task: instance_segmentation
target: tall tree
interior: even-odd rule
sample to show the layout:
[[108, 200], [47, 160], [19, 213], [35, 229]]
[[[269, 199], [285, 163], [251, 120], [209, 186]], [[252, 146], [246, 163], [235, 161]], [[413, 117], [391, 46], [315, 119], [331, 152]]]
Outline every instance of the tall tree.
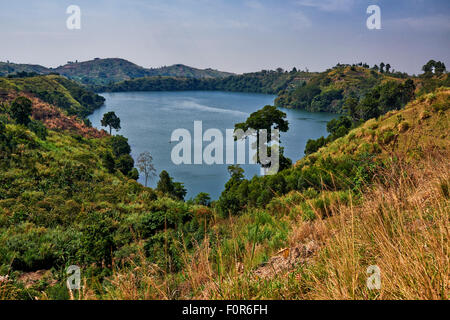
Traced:
[[116, 131], [119, 131], [121, 129], [120, 122], [120, 118], [115, 114], [116, 113], [112, 111], [107, 113], [106, 112], [103, 116], [103, 118], [101, 121], [101, 125], [105, 127], [108, 127], [109, 125], [109, 129], [110, 135], [113, 127]]
[[167, 171], [163, 170], [160, 174], [159, 177], [160, 179], [157, 184], [157, 190], [162, 192], [166, 194], [173, 194], [174, 190], [174, 186], [171, 178]]
[[351, 118], [354, 121], [358, 120], [359, 116], [358, 115], [358, 104], [359, 102], [357, 98], [352, 96], [350, 96], [345, 100], [343, 108], [348, 112], [348, 114]]
[[31, 100], [25, 97], [22, 96], [17, 98], [12, 102], [10, 110], [11, 110], [11, 115], [13, 119], [15, 119], [18, 124], [20, 124], [27, 125], [30, 121], [30, 117], [32, 113], [32, 104]]
[[380, 65], [380, 72], [383, 73], [384, 73], [384, 69], [385, 65], [384, 62], [381, 62]]
[[[248, 129], [259, 130], [265, 129], [267, 133], [267, 140], [266, 147], [268, 150], [268, 156], [270, 156], [272, 148], [269, 146], [272, 141], [272, 128], [280, 131], [281, 132], [287, 132], [289, 128], [289, 124], [287, 120], [285, 120], [287, 114], [279, 110], [274, 106], [266, 105], [265, 107], [255, 112], [250, 115], [245, 122], [236, 124], [235, 126], [235, 130], [242, 129], [245, 133]], [[290, 166], [292, 162], [290, 159], [284, 157], [283, 152], [283, 148], [279, 147], [279, 163], [280, 165], [279, 170], [283, 170]], [[261, 164], [258, 151], [258, 157], [257, 162]], [[257, 144], [259, 147], [259, 133], [257, 139]], [[270, 165], [267, 164], [266, 167]]]
[[391, 66], [388, 62], [388, 65], [387, 63], [385, 67], [386, 69], [386, 73], [389, 73], [391, 68]]
[[139, 156], [137, 160], [137, 166], [140, 172], [144, 174], [145, 180], [145, 186], [147, 187], [148, 178], [154, 176], [156, 176], [156, 170], [154, 167], [153, 163], [153, 159], [150, 153], [148, 152], [144, 152], [139, 155]]
[[194, 203], [198, 205], [209, 206], [211, 203], [211, 199], [209, 194], [207, 193], [201, 192], [193, 199]]

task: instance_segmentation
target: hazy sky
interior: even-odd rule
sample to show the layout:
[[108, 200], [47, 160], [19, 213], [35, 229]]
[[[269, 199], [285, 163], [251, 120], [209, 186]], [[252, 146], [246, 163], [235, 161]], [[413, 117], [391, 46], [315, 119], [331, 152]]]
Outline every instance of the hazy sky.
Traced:
[[[450, 0], [444, 0], [209, 0], [72, 0], [68, 1], [62, 0], [0, 0], [0, 61], [40, 64], [51, 67], [64, 64], [69, 60], [89, 60], [95, 57], [122, 57], [145, 67], [155, 67], [180, 63], [201, 68], [211, 68], [240, 73], [280, 67], [287, 69], [294, 67], [316, 71], [325, 70], [339, 62], [344, 63], [366, 62], [372, 65], [381, 61], [391, 64], [396, 70], [418, 73], [422, 65], [432, 58], [444, 61], [450, 70]], [[366, 26], [367, 7], [372, 4], [381, 6], [382, 30], [368, 30]], [[81, 30], [68, 30], [66, 26], [66, 8], [73, 3], [81, 8]]]

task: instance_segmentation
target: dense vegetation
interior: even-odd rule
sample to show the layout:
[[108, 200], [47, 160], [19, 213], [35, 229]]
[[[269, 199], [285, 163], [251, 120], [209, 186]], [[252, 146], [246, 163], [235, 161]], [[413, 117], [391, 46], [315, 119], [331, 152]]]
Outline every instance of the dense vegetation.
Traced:
[[239, 75], [233, 75], [223, 78], [206, 79], [171, 77], [150, 77], [134, 79], [105, 86], [95, 87], [96, 91], [103, 92], [151, 91], [175, 91], [198, 90], [215, 90], [237, 92], [250, 92], [257, 93], [276, 94], [291, 85], [291, 83], [309, 79], [311, 75], [305, 72], [286, 72], [281, 69], [274, 71], [265, 70], [258, 72]]
[[[64, 299], [73, 298], [96, 299], [170, 299], [201, 298], [237, 299], [262, 298], [288, 299], [335, 298], [431, 298], [448, 299], [448, 216], [450, 179], [448, 175], [450, 91], [447, 74], [438, 72], [437, 62], [412, 83], [409, 79], [386, 77], [384, 64], [382, 79], [371, 86], [358, 80], [354, 86], [367, 86], [362, 94], [347, 83], [334, 83], [334, 90], [341, 90], [342, 109], [348, 114], [327, 124], [331, 139], [292, 166], [289, 162], [278, 174], [245, 180], [241, 167], [230, 167], [230, 178], [219, 200], [211, 203], [208, 194], [201, 193], [193, 200], [184, 201], [186, 191], [182, 183], [173, 181], [168, 172], [161, 172], [157, 189], [146, 188], [135, 181], [137, 174], [126, 137], [120, 136], [85, 134], [81, 126], [72, 130], [47, 128], [35, 116], [41, 108], [49, 108], [36, 96], [47, 88], [64, 93], [66, 101], [78, 102], [82, 111], [88, 107], [76, 99], [60, 77], [54, 76], [0, 79], [3, 99], [0, 108], [0, 299]], [[282, 131], [289, 130], [284, 113], [273, 106], [266, 106], [235, 127], [240, 129], [278, 127]], [[366, 266], [378, 264], [383, 269], [383, 291], [369, 291], [366, 286]], [[82, 291], [68, 291], [65, 285], [66, 267], [75, 264], [82, 268]], [[321, 83], [319, 97], [334, 99], [336, 91], [325, 97]], [[296, 75], [278, 71], [278, 80]]]
[[45, 76], [35, 76], [19, 78], [0, 78], [0, 95], [6, 96], [12, 92], [16, 94], [21, 93], [29, 93], [45, 102], [56, 106], [67, 112], [70, 115], [75, 115], [84, 118], [98, 108], [104, 103], [104, 98], [96, 94], [77, 83], [60, 76], [54, 75], [47, 75]]
[[48, 72], [47, 68], [39, 65], [23, 64], [18, 64], [12, 63], [8, 62], [0, 62], [0, 76], [3, 77], [10, 75], [12, 75], [23, 72], [32, 73], [43, 74]]
[[[146, 188], [137, 183], [127, 138], [116, 136], [99, 139], [86, 138], [74, 133], [49, 131], [44, 135], [40, 135], [27, 125], [38, 121], [30, 119], [31, 111], [31, 101], [23, 96], [2, 105], [0, 127], [0, 274], [19, 280], [22, 274], [44, 270], [63, 280], [65, 267], [74, 264], [83, 265], [91, 276], [99, 280], [111, 273], [111, 262], [129, 258], [143, 247], [149, 259], [159, 263], [169, 270], [179, 270], [181, 263], [176, 253], [180, 248], [171, 248], [172, 253], [169, 257], [161, 244], [168, 240], [168, 234], [163, 236], [158, 232], [170, 227], [170, 237], [178, 238], [184, 232], [188, 243], [191, 239], [201, 240], [204, 235], [204, 229], [199, 227], [204, 218], [196, 213], [199, 207], [181, 202], [186, 192], [181, 183], [174, 183], [169, 177], [158, 184], [158, 191]], [[50, 298], [69, 298], [63, 281], [56, 286], [49, 286], [45, 281], [30, 289], [25, 289], [19, 281], [6, 291], [0, 280], [0, 299], [12, 294], [17, 298], [26, 299], [44, 290]], [[142, 243], [136, 242], [137, 237]]]

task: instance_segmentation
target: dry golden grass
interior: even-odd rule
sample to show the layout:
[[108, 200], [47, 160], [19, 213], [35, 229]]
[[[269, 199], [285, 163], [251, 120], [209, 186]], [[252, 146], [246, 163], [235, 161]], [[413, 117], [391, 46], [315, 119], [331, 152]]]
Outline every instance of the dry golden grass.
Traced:
[[[447, 157], [439, 159], [431, 157], [421, 165], [397, 168], [394, 165], [385, 177], [389, 182], [378, 183], [374, 189], [365, 195], [363, 205], [359, 207], [342, 207], [339, 211], [339, 219], [331, 219], [326, 222], [327, 228], [336, 232], [312, 265], [306, 267], [303, 273], [309, 275], [308, 280], [298, 279], [307, 282], [307, 286], [313, 289], [306, 293], [304, 298], [317, 299], [448, 299], [449, 273], [449, 198], [443, 193], [442, 189], [448, 188], [450, 167]], [[366, 271], [369, 265], [377, 265], [381, 270], [381, 289], [372, 291], [367, 289], [366, 282], [368, 275]], [[313, 270], [317, 265], [321, 272]]]
[[[383, 180], [378, 182], [375, 187], [365, 193], [363, 203], [354, 207], [351, 202], [333, 209], [333, 217], [310, 222], [298, 221], [291, 234], [289, 242], [291, 249], [313, 241], [321, 247], [314, 257], [305, 259], [299, 255], [297, 266], [282, 272], [278, 269], [268, 279], [259, 277], [258, 268], [240, 275], [229, 274], [220, 279], [213, 280], [198, 297], [205, 299], [449, 299], [449, 223], [450, 201], [448, 196], [450, 164], [446, 155], [433, 154], [423, 161], [413, 165], [400, 162], [392, 165], [383, 175]], [[369, 276], [366, 269], [373, 264], [381, 269], [381, 290], [369, 290], [366, 283]], [[289, 255], [285, 255], [284, 259], [290, 259]], [[278, 257], [283, 257], [284, 250]]]

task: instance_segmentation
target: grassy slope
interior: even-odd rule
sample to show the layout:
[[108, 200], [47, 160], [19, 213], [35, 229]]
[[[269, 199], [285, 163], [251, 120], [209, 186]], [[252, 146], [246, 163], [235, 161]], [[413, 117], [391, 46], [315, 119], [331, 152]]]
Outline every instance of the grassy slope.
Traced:
[[10, 94], [17, 95], [20, 93], [28, 93], [46, 102], [54, 105], [65, 111], [70, 115], [75, 115], [84, 117], [103, 104], [104, 98], [97, 95], [78, 84], [63, 77], [55, 75], [48, 75], [44, 76], [40, 76], [21, 78], [0, 78], [0, 97], [6, 97]]
[[[0, 298], [15, 298], [26, 299], [30, 297], [69, 298], [64, 282], [64, 268], [71, 264], [77, 264], [93, 279], [101, 279], [108, 274], [112, 261], [120, 264], [123, 258], [131, 259], [153, 236], [158, 230], [164, 229], [165, 222], [170, 227], [177, 225], [195, 225], [197, 207], [167, 198], [125, 177], [117, 170], [113, 175], [105, 169], [101, 157], [102, 153], [109, 150], [108, 138], [99, 139], [83, 138], [78, 135], [73, 136], [69, 133], [50, 131], [46, 140], [41, 140], [28, 130], [13, 124], [7, 124], [0, 138], [0, 274], [9, 276], [10, 281], [0, 282]], [[35, 276], [39, 281], [31, 281]]]
[[[349, 66], [337, 66], [332, 69], [316, 74], [312, 74], [306, 82], [313, 83], [319, 86], [323, 94], [335, 90], [340, 90], [342, 94], [341, 99], [337, 99], [328, 104], [330, 106], [324, 111], [342, 113], [342, 104], [346, 97], [352, 94], [358, 97], [364, 96], [366, 92], [386, 80], [400, 81], [401, 79], [395, 78], [390, 75], [379, 73], [366, 68], [357, 66], [353, 67]], [[299, 86], [302, 81], [295, 81], [286, 89], [281, 92], [275, 102], [276, 106], [290, 108], [299, 108], [299, 103], [304, 99], [299, 97]], [[308, 105], [305, 109], [312, 111], [320, 111], [315, 109]]]
[[[245, 268], [240, 272], [232, 271], [227, 275], [212, 282], [205, 279], [205, 290], [198, 292], [199, 297], [208, 298], [243, 299], [259, 298], [290, 299], [448, 299], [449, 254], [448, 249], [450, 200], [449, 196], [450, 178], [449, 162], [450, 88], [422, 97], [408, 105], [404, 110], [389, 113], [378, 120], [371, 120], [342, 138], [297, 163], [297, 170], [313, 165], [314, 159], [356, 154], [364, 149], [379, 148], [378, 158], [383, 161], [383, 167], [378, 168], [372, 184], [360, 187], [360, 194], [347, 193], [348, 197], [342, 197], [343, 193], [325, 189], [317, 195], [312, 196], [306, 192], [301, 193], [294, 191], [273, 201], [266, 209], [270, 214], [291, 225], [286, 248], [268, 260], [267, 251], [271, 244], [269, 239], [256, 244], [256, 253], [250, 253], [243, 259]], [[369, 265], [378, 265], [381, 269], [382, 289], [373, 291], [367, 289], [366, 284], [367, 275], [366, 270]], [[261, 253], [263, 265], [257, 266], [249, 262], [248, 256], [257, 257]], [[317, 219], [308, 219], [311, 208]], [[263, 222], [260, 228], [271, 223]], [[324, 211], [323, 202], [327, 203]]]
[[[168, 199], [118, 173], [109, 174], [103, 166], [99, 154], [109, 149], [106, 139], [91, 139], [53, 131], [44, 142], [30, 132], [12, 124], [5, 126], [7, 144], [2, 144], [0, 165], [0, 271], [12, 280], [0, 280], [0, 298], [69, 298], [64, 285], [64, 266], [80, 263], [86, 283], [82, 295], [86, 298], [343, 298], [448, 298], [448, 278], [448, 209], [449, 88], [438, 92], [424, 96], [409, 104], [407, 108], [370, 121], [312, 155], [300, 160], [291, 171], [299, 172], [321, 164], [317, 159], [352, 157], [371, 151], [383, 166], [374, 168], [379, 177], [372, 186], [358, 185], [356, 190], [295, 191], [276, 198], [265, 208], [250, 209], [240, 217], [220, 218], [208, 209]], [[382, 267], [385, 288], [379, 294], [365, 289], [365, 268], [374, 262]], [[30, 80], [2, 79], [3, 89], [29, 90]], [[41, 77], [48, 80], [55, 90], [61, 90], [49, 77]], [[171, 228], [164, 231], [167, 222]], [[349, 178], [336, 176], [336, 180]]]
[[[178, 274], [155, 274], [155, 268], [143, 259], [135, 268], [138, 272], [132, 276], [129, 268], [116, 268], [110, 279], [114, 286], [100, 294], [102, 298], [125, 299], [165, 299], [169, 298], [234, 299], [448, 299], [449, 254], [448, 249], [449, 227], [449, 144], [450, 89], [446, 88], [422, 97], [411, 103], [403, 110], [392, 112], [376, 120], [371, 120], [330, 145], [298, 162], [294, 171], [316, 165], [318, 158], [329, 156], [335, 158], [352, 157], [376, 148], [377, 167], [370, 185], [359, 185], [354, 191], [325, 189], [319, 192], [313, 190], [295, 191], [274, 199], [265, 209], [259, 208], [250, 209], [241, 216], [224, 219], [216, 217], [207, 241], [199, 243], [194, 253], [183, 253], [184, 271]], [[371, 265], [377, 265], [381, 268], [382, 290], [368, 290], [366, 286], [367, 268]], [[95, 298], [92, 292], [86, 291], [84, 298]], [[347, 178], [335, 176], [336, 180]]]

